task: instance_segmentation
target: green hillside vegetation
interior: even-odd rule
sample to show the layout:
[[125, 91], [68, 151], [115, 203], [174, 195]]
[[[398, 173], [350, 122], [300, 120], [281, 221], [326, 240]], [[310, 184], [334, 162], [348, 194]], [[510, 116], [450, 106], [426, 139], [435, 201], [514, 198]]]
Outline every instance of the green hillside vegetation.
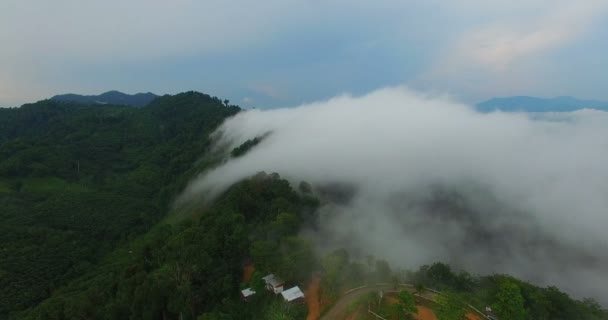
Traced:
[[70, 280], [87, 272], [105, 255], [119, 245], [128, 243], [157, 223], [166, 213], [170, 201], [196, 171], [203, 169], [194, 165], [210, 144], [209, 135], [225, 118], [237, 113], [240, 109], [234, 106], [226, 106], [217, 98], [194, 92], [189, 92], [173, 96], [159, 97], [144, 109], [116, 106], [89, 106], [46, 100], [12, 109], [0, 109], [0, 243], [0, 317], [31, 307], [52, 295], [55, 291]]
[[[164, 223], [156, 226], [148, 233], [121, 247], [103, 260], [98, 268], [93, 269], [84, 276], [55, 292], [53, 296], [35, 309], [18, 316], [27, 319], [198, 319], [267, 319], [266, 314], [275, 313], [283, 315], [295, 314], [296, 319], [306, 314], [306, 309], [301, 307], [284, 308], [273, 295], [260, 288], [251, 305], [243, 303], [239, 295], [244, 263], [248, 261], [255, 244], [261, 241], [271, 241], [278, 245], [273, 250], [273, 256], [277, 258], [269, 268], [289, 279], [304, 279], [310, 274], [314, 261], [311, 247], [306, 240], [293, 236], [292, 232], [305, 218], [293, 212], [312, 212], [309, 206], [315, 203], [304, 201], [290, 188], [288, 182], [275, 175], [261, 174], [233, 186], [197, 219], [184, 221], [176, 225]], [[300, 266], [302, 261], [310, 261], [307, 269]]]

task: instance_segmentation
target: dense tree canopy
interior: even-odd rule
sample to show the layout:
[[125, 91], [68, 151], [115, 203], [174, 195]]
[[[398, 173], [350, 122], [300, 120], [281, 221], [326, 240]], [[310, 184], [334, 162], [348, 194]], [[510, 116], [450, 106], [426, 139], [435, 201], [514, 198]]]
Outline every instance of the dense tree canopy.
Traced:
[[0, 109], [0, 255], [0, 317], [32, 306], [50, 296], [70, 279], [83, 274], [114, 248], [147, 231], [163, 217], [173, 196], [183, 187], [192, 174], [204, 167], [205, 163], [194, 165], [210, 144], [209, 135], [223, 120], [239, 111], [239, 107], [227, 107], [218, 99], [194, 91], [173, 96], [159, 97], [145, 108], [139, 109], [121, 106], [91, 106], [47, 100], [13, 109]]
[[522, 297], [520, 289], [516, 282], [510, 279], [504, 279], [499, 283], [497, 292], [495, 298], [495, 302], [493, 305], [493, 309], [500, 318], [518, 320], [524, 320], [526, 317], [526, 312], [524, 308], [524, 298]]
[[[445, 290], [449, 293], [442, 297], [439, 302], [441, 313], [445, 310], [455, 310], [457, 305], [471, 304], [480, 310], [484, 310], [486, 306], [491, 306], [494, 313], [501, 319], [547, 320], [578, 319], [593, 320], [608, 319], [608, 311], [604, 309], [594, 300], [588, 299], [581, 301], [574, 300], [565, 293], [554, 287], [542, 288], [509, 276], [502, 275], [480, 276], [473, 276], [465, 272], [454, 272], [448, 265], [441, 263], [422, 266], [419, 270], [409, 275], [407, 280], [424, 287]], [[450, 312], [446, 312], [447, 316], [449, 319]]]

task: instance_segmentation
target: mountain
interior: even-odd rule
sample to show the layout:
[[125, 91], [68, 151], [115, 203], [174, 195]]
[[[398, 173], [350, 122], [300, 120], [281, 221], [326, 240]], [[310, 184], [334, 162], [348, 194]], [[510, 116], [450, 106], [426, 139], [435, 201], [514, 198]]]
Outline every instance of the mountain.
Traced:
[[592, 109], [604, 111], [608, 111], [608, 102], [592, 100], [583, 100], [572, 97], [564, 96], [552, 98], [542, 98], [526, 96], [512, 96], [514, 97], [494, 98], [480, 103], [476, 105], [476, 109], [482, 112], [491, 112], [495, 111], [512, 112], [569, 112], [584, 109]]
[[[260, 173], [236, 183], [213, 199], [192, 198], [190, 203], [174, 206], [174, 200], [195, 176], [231, 158], [239, 157], [255, 147], [265, 137], [253, 137], [234, 148], [213, 148], [213, 132], [228, 118], [240, 112], [240, 107], [228, 105], [218, 98], [194, 91], [157, 98], [144, 108], [112, 105], [96, 105], [47, 100], [0, 111], [0, 319], [180, 319], [184, 320], [255, 319], [307, 319], [307, 304], [286, 304], [280, 296], [266, 290], [263, 276], [274, 272], [290, 286], [299, 286], [318, 303], [316, 311], [345, 307], [366, 317], [369, 308], [389, 319], [402, 318], [392, 302], [397, 298], [381, 300], [367, 288], [353, 294], [361, 296], [355, 301], [341, 304], [344, 290], [385, 282], [380, 290], [394, 290], [397, 282], [414, 283], [424, 298], [436, 295], [424, 287], [450, 292], [438, 298], [458, 311], [469, 310], [464, 301], [481, 310], [490, 304], [501, 319], [552, 319], [607, 320], [608, 312], [592, 300], [577, 301], [553, 287], [543, 288], [503, 275], [478, 276], [437, 263], [406, 272], [373, 255], [352, 254], [343, 249], [316, 254], [317, 243], [300, 231], [322, 228], [318, 210], [321, 203], [335, 204], [355, 191], [347, 185], [314, 186], [302, 181], [297, 189], [277, 174]], [[240, 294], [247, 286], [257, 292], [245, 302]], [[444, 306], [430, 303], [428, 307], [443, 311]], [[405, 291], [398, 295], [413, 300]]]
[[34, 306], [53, 295], [55, 291], [86, 272], [97, 272], [94, 268], [105, 255], [145, 233], [167, 214], [172, 200], [198, 170], [213, 160], [200, 161], [210, 144], [209, 134], [225, 119], [241, 111], [237, 106], [226, 106], [220, 99], [196, 92], [187, 92], [171, 96], [167, 95], [157, 98], [144, 109], [126, 106], [81, 104], [54, 100], [45, 100], [15, 108], [0, 108], [0, 223], [0, 319], [22, 317], [9, 315]]
[[142, 107], [147, 105], [158, 96], [152, 93], [139, 93], [131, 95], [116, 91], [110, 91], [97, 95], [80, 95], [71, 93], [53, 96], [50, 100], [69, 102], [75, 102], [85, 104], [100, 104], [123, 105], [138, 107]]

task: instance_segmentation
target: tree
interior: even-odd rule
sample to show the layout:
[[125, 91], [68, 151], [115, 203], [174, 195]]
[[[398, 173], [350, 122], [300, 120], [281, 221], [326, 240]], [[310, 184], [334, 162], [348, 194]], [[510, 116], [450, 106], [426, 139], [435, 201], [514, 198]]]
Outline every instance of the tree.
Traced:
[[402, 290], [404, 291], [399, 292], [398, 297], [399, 301], [399, 305], [401, 309], [401, 312], [408, 315], [413, 313], [417, 315], [418, 311], [415, 304], [415, 300], [413, 296], [406, 290]]
[[257, 294], [261, 294], [264, 292], [265, 288], [265, 284], [262, 273], [258, 272], [260, 271], [255, 271], [252, 276], [250, 282], [250, 286]]
[[300, 222], [298, 218], [294, 213], [288, 212], [283, 212], [278, 214], [274, 222], [272, 223], [272, 227], [277, 235], [280, 237], [284, 237], [286, 236], [295, 234], [299, 228]]
[[524, 320], [526, 317], [526, 312], [524, 306], [524, 300], [521, 294], [521, 291], [518, 285], [511, 279], [504, 279], [499, 283], [498, 290], [495, 298], [495, 302], [492, 306], [497, 315], [502, 319], [517, 320]]
[[280, 258], [281, 258], [278, 254], [278, 248], [277, 244], [269, 241], [260, 240], [253, 242], [250, 248], [250, 253], [255, 265], [257, 269], [263, 272], [271, 272], [276, 269], [280, 262]]
[[340, 284], [341, 276], [344, 269], [349, 263], [349, 256], [345, 249], [339, 249], [327, 255], [323, 258], [321, 263], [324, 271], [324, 275], [322, 279], [324, 284], [323, 286], [327, 292], [337, 292], [338, 288]]
[[391, 270], [389, 265], [387, 261], [385, 260], [380, 259], [376, 261], [376, 267], [375, 272], [376, 270], [377, 279], [380, 281], [386, 281], [390, 279], [391, 275]]
[[298, 188], [302, 193], [309, 194], [312, 192], [312, 188], [311, 184], [305, 181], [301, 181], [298, 187]]
[[430, 266], [426, 272], [426, 275], [430, 281], [429, 286], [436, 288], [453, 288], [455, 283], [455, 275], [452, 271], [449, 265], [442, 263], [435, 263]]
[[416, 293], [420, 295], [421, 294], [425, 291], [425, 286], [421, 283], [416, 283], [414, 286], [414, 287], [416, 291]]
[[437, 306], [435, 310], [435, 313], [438, 319], [439, 320], [466, 320], [466, 314], [465, 307], [461, 301], [452, 293], [444, 292], [436, 297]]
[[289, 281], [296, 281], [300, 282], [309, 279], [315, 262], [315, 259], [311, 244], [305, 239], [297, 237], [286, 237], [281, 244], [281, 262], [278, 266], [277, 273]]

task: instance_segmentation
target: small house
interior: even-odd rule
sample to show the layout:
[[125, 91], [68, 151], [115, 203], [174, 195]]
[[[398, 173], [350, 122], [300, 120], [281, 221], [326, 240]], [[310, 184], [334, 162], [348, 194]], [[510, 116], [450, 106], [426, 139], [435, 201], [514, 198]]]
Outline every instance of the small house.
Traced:
[[250, 288], [245, 288], [247, 289], [241, 290], [241, 295], [243, 299], [243, 300], [247, 301], [248, 297], [249, 297], [255, 294], [256, 292]]
[[284, 281], [278, 277], [273, 274], [271, 274], [261, 278], [265, 281], [266, 287], [266, 288], [276, 294], [280, 293], [283, 291], [284, 287]]
[[281, 292], [281, 294], [286, 302], [301, 301], [305, 298], [304, 294], [298, 286], [296, 286]]

